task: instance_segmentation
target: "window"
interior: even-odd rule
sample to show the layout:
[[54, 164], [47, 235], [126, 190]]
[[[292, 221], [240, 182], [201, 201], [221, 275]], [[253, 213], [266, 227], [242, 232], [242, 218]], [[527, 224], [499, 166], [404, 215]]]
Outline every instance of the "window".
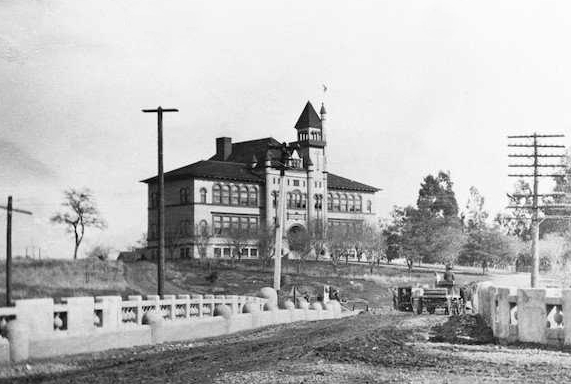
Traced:
[[208, 233], [208, 224], [206, 220], [201, 220], [198, 227], [199, 232], [197, 233], [200, 235], [207, 235]]
[[358, 212], [361, 212], [362, 210], [362, 197], [359, 195], [357, 195], [355, 206], [355, 210]]
[[230, 218], [231, 224], [231, 230], [234, 231], [238, 230], [239, 228], [240, 217], [234, 216]]
[[244, 217], [240, 217], [240, 230], [243, 231], [247, 231], [248, 229], [248, 217], [242, 216]]
[[333, 196], [330, 192], [328, 195], [327, 208], [330, 212], [332, 210], [333, 204]]
[[287, 207], [289, 208], [293, 208], [293, 206], [294, 202], [292, 193], [288, 192], [287, 195]]
[[229, 216], [224, 216], [222, 219], [222, 232], [223, 234], [227, 234], [229, 232], [231, 223], [231, 220]]
[[217, 247], [215, 247], [214, 250], [214, 256], [217, 258], [221, 258], [222, 256], [222, 249]]
[[225, 248], [224, 247], [223, 252], [224, 257], [230, 257], [231, 252], [229, 251], [231, 251], [230, 248]]
[[185, 257], [185, 248], [180, 248], [180, 254], [179, 256], [181, 259]]
[[290, 181], [288, 178], [287, 183], [288, 187], [290, 185]]
[[215, 184], [213, 187], [213, 204], [221, 204], [221, 188], [220, 184]]
[[179, 192], [180, 196], [180, 203], [183, 204], [188, 204], [189, 200], [189, 188], [181, 188]]
[[206, 188], [201, 188], [200, 191], [200, 202], [204, 204], [208, 201], [206, 201], [207, 192]]
[[277, 191], [273, 191], [272, 194], [273, 199], [272, 200], [272, 206], [275, 208], [277, 208], [278, 196], [279, 193]]
[[222, 189], [221, 204], [228, 205], [230, 204], [230, 187], [229, 185], [225, 185], [221, 187], [223, 188]]
[[369, 199], [367, 202], [367, 212], [370, 213], [372, 212], [372, 203]]
[[293, 186], [299, 186], [299, 180], [293, 180]]
[[250, 251], [250, 257], [258, 257], [258, 252], [257, 248], [251, 248]]
[[231, 188], [231, 195], [230, 204], [233, 205], [239, 205], [239, 196], [240, 190], [238, 186], [234, 185]]
[[220, 216], [213, 216], [213, 230], [214, 234], [221, 234], [222, 232], [222, 217]]
[[249, 220], [249, 231], [253, 233], [258, 231], [258, 218], [256, 217], [250, 217]]
[[340, 209], [340, 196], [339, 194], [335, 194], [333, 197], [333, 210], [335, 211], [339, 211]]
[[354, 195], [350, 195], [348, 201], [348, 211], [353, 212], [355, 211], [355, 200]]
[[347, 196], [348, 195], [345, 194], [341, 195], [340, 206], [340, 210], [344, 212], [347, 211]]
[[257, 206], [258, 204], [258, 197], [257, 188], [255, 187], [250, 187], [249, 192], [249, 205], [252, 206]]

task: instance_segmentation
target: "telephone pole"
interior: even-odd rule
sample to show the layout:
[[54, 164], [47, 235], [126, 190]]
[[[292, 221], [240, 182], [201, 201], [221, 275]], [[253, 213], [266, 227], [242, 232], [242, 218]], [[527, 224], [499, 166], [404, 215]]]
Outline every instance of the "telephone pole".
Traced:
[[[507, 195], [517, 204], [508, 206], [511, 209], [525, 209], [531, 212], [532, 250], [531, 248], [532, 257], [531, 288], [537, 287], [539, 274], [539, 227], [540, 223], [547, 219], [569, 219], [571, 217], [561, 216], [546, 216], [540, 219], [539, 214], [540, 210], [545, 209], [563, 207], [567, 205], [563, 204], [553, 204], [545, 203], [539, 204], [539, 198], [566, 195], [562, 193], [539, 194], [539, 178], [544, 177], [565, 177], [565, 174], [549, 173], [540, 173], [540, 168], [566, 168], [565, 164], [542, 164], [540, 159], [547, 159], [564, 158], [565, 154], [551, 154], [539, 153], [546, 148], [557, 149], [565, 148], [565, 145], [543, 144], [539, 143], [539, 139], [562, 138], [565, 136], [560, 134], [552, 135], [540, 135], [536, 133], [531, 135], [522, 135], [508, 136], [508, 139], [516, 139], [525, 141], [524, 143], [508, 144], [508, 147], [532, 149], [534, 153], [514, 154], [507, 155], [511, 158], [528, 159], [533, 159], [533, 164], [509, 164], [508, 167], [533, 169], [533, 173], [511, 174], [507, 175], [510, 177], [527, 178], [533, 178], [533, 188], [530, 194], [521, 194]], [[522, 198], [526, 199], [524, 205], [518, 205], [517, 202]], [[531, 198], [531, 204], [527, 203]]]
[[7, 206], [1, 206], [0, 204], [0, 209], [3, 209], [7, 211], [6, 254], [6, 306], [11, 306], [12, 304], [11, 291], [12, 293], [12, 276], [11, 272], [12, 268], [12, 213], [15, 212], [30, 215], [32, 215], [32, 213], [28, 211], [20, 209], [13, 208], [12, 203], [12, 196], [8, 196]]
[[164, 223], [165, 219], [164, 214], [164, 182], [163, 159], [163, 135], [162, 130], [163, 112], [178, 112], [178, 109], [170, 108], [163, 108], [160, 106], [156, 109], [143, 109], [143, 113], [157, 113], [158, 139], [158, 198], [159, 202], [158, 207], [157, 224], [159, 233], [158, 244], [157, 271], [157, 280], [158, 284], [157, 289], [157, 294], [161, 297], [164, 293], [164, 275], [165, 253], [164, 242], [165, 244], [165, 234]]

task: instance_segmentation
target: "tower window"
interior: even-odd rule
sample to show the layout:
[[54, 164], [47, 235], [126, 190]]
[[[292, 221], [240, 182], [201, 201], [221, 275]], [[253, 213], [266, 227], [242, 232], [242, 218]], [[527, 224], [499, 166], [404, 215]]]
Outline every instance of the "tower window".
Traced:
[[293, 186], [299, 186], [299, 180], [293, 180]]
[[200, 202], [202, 203], [206, 203], [207, 190], [205, 188], [201, 188], [200, 191]]

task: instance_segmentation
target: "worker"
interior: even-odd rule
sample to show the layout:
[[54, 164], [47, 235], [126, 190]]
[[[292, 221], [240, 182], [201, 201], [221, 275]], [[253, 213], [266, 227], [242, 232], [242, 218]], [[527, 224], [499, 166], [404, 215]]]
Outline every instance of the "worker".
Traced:
[[454, 285], [455, 279], [454, 275], [451, 270], [452, 270], [452, 266], [449, 264], [447, 264], [445, 269], [446, 269], [444, 274], [443, 277], [443, 281], [446, 283], [444, 284], [450, 286]]

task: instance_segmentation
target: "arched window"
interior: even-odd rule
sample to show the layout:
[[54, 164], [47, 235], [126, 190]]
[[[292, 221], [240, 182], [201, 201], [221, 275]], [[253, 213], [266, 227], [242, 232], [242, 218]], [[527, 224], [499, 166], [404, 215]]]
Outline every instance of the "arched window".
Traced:
[[292, 193], [288, 192], [287, 195], [287, 207], [289, 208], [293, 208], [294, 204], [293, 196]]
[[248, 205], [248, 189], [246, 186], [242, 186], [240, 189], [240, 205], [244, 206]]
[[348, 204], [348, 211], [353, 212], [355, 211], [355, 200], [354, 195], [349, 195]]
[[340, 205], [340, 210], [343, 211], [347, 211], [347, 196], [346, 194], [342, 194], [341, 196]]
[[256, 187], [254, 186], [253, 186], [249, 188], [249, 205], [252, 206], [257, 206], [258, 204], [258, 191]]
[[231, 188], [231, 195], [230, 204], [233, 205], [239, 205], [239, 196], [240, 190], [238, 186], [237, 185], [233, 185]]
[[333, 196], [330, 192], [328, 195], [327, 207], [328, 211], [332, 211], [333, 207]]
[[277, 208], [278, 198], [278, 194], [280, 194], [276, 191], [273, 191], [272, 194], [272, 206], [275, 208]]
[[180, 203], [183, 204], [188, 204], [189, 200], [189, 189], [187, 188], [181, 188], [179, 192], [180, 196]]
[[361, 212], [362, 210], [362, 197], [359, 195], [357, 195], [355, 207], [355, 209], [357, 212]]
[[220, 184], [215, 184], [213, 187], [213, 204], [221, 204], [221, 188]]
[[207, 192], [206, 188], [201, 188], [200, 191], [200, 202], [205, 204], [207, 201], [206, 202], [207, 196]]
[[370, 213], [372, 212], [372, 204], [371, 200], [368, 200], [367, 203], [367, 212]]
[[228, 205], [230, 204], [230, 186], [228, 185], [224, 185], [222, 188], [221, 204]]
[[340, 209], [340, 196], [337, 192], [333, 197], [333, 210], [335, 211], [339, 211]]

